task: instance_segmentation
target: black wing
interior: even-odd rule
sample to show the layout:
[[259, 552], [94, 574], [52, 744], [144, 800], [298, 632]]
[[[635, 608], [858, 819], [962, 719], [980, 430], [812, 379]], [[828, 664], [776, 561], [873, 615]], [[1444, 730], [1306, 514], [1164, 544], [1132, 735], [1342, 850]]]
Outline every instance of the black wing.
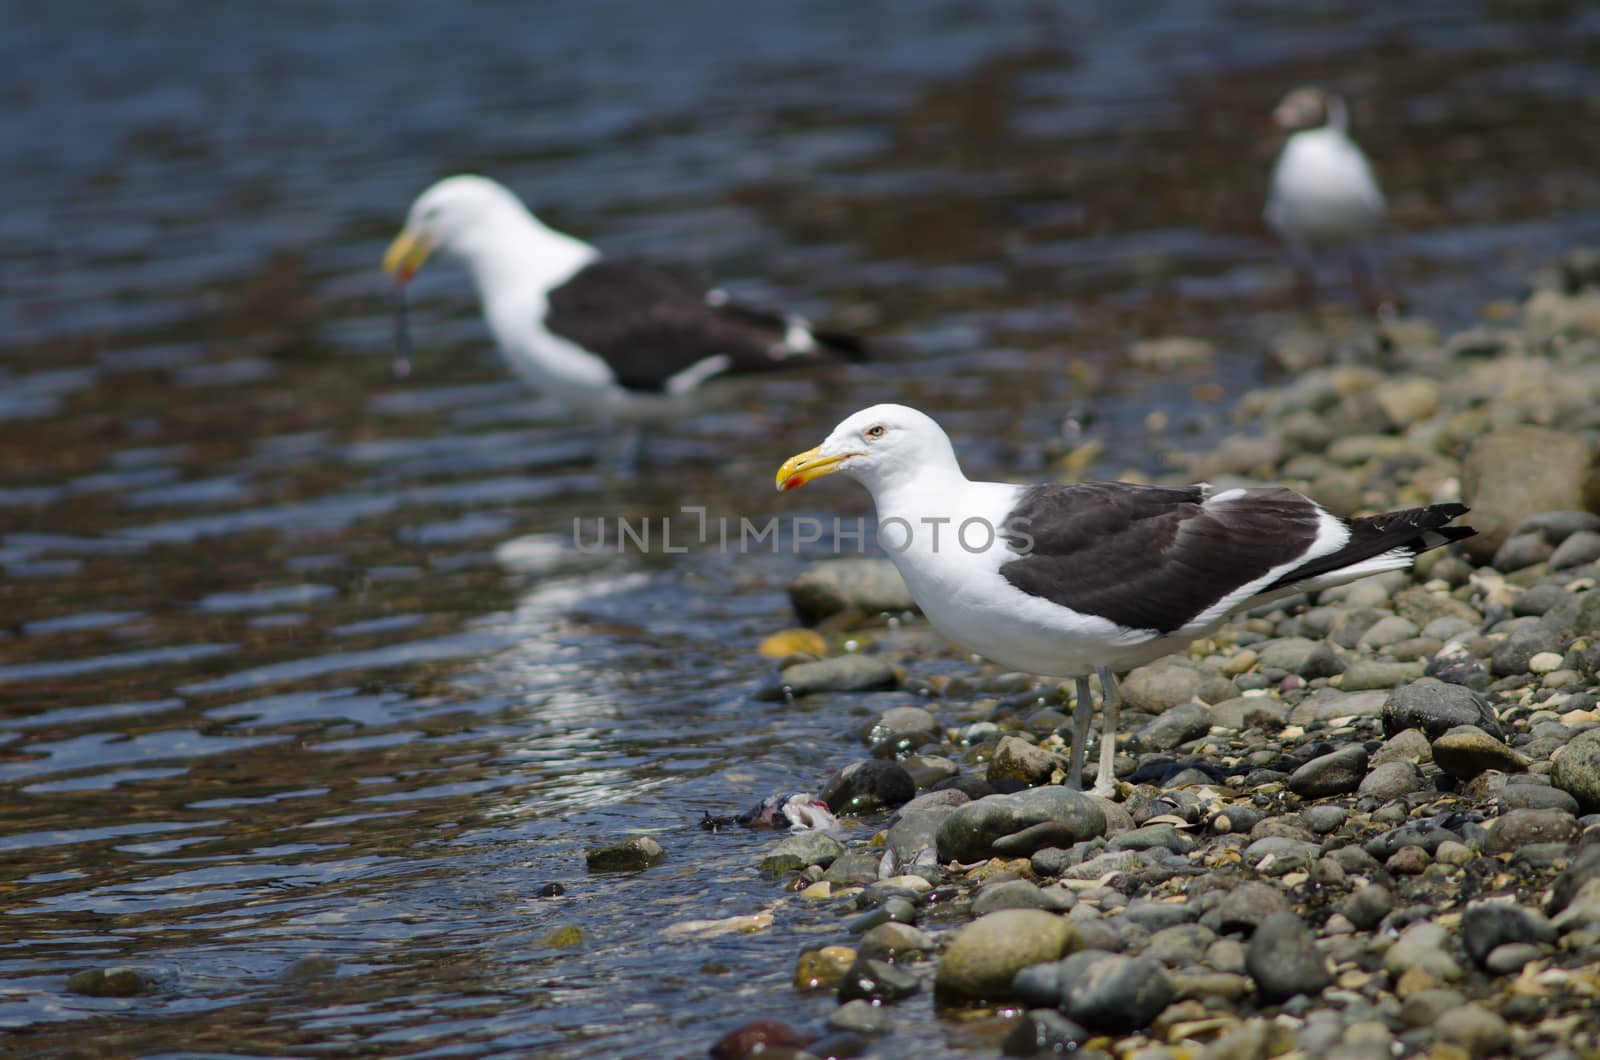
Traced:
[[1344, 568], [1397, 549], [1407, 549], [1415, 555], [1457, 540], [1475, 536], [1477, 532], [1473, 527], [1445, 525], [1470, 510], [1465, 504], [1445, 503], [1414, 509], [1395, 511], [1346, 521], [1351, 533], [1349, 541], [1340, 549], [1310, 561], [1288, 572], [1263, 591], [1271, 591], [1287, 588], [1323, 575], [1335, 573]]
[[1109, 482], [1033, 486], [1024, 492], [1008, 519], [1012, 546], [1025, 554], [1002, 565], [1000, 572], [1014, 587], [1082, 613], [1096, 614], [1125, 627], [1171, 633], [1241, 587], [1305, 554], [1316, 538], [1322, 514], [1313, 502], [1282, 486], [1243, 490], [1238, 498], [1206, 507], [1203, 487], [1155, 487]]
[[545, 328], [604, 359], [623, 388], [644, 391], [666, 391], [676, 376], [713, 358], [725, 359], [721, 364], [704, 367], [705, 376], [757, 373], [830, 358], [824, 337], [813, 334], [818, 347], [808, 352], [788, 344], [788, 318], [709, 301], [707, 291], [663, 268], [636, 262], [603, 260], [587, 266], [549, 293]]

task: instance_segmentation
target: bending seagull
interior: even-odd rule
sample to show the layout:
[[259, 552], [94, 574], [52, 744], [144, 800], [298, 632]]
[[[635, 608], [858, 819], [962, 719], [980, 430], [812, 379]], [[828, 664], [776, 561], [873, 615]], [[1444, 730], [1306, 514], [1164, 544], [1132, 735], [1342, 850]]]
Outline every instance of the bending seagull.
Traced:
[[1295, 259], [1300, 296], [1309, 303], [1315, 289], [1310, 255], [1318, 249], [1351, 248], [1352, 275], [1360, 295], [1370, 306], [1379, 303], [1371, 269], [1358, 244], [1376, 234], [1385, 216], [1385, 202], [1364, 152], [1347, 134], [1347, 107], [1338, 95], [1309, 86], [1289, 92], [1272, 113], [1275, 126], [1290, 132], [1273, 168], [1264, 220], [1289, 247]]
[[1077, 697], [1067, 783], [1080, 788], [1091, 713], [1090, 672], [1099, 675], [1106, 709], [1095, 793], [1110, 794], [1119, 699], [1114, 674], [1150, 662], [1212, 632], [1231, 614], [1277, 596], [1331, 586], [1379, 572], [1407, 567], [1418, 553], [1473, 535], [1472, 528], [1446, 525], [1468, 509], [1454, 502], [1345, 521], [1284, 486], [1217, 490], [1206, 484], [1167, 488], [1114, 482], [1026, 485], [969, 481], [962, 472], [948, 437], [934, 420], [910, 407], [886, 404], [862, 410], [840, 423], [820, 446], [792, 457], [776, 472], [779, 491], [796, 489], [821, 476], [841, 471], [863, 484], [874, 497], [879, 538], [923, 612], [942, 633], [967, 648], [1012, 669], [1075, 680]]
[[803, 318], [740, 307], [719, 290], [707, 291], [658, 266], [607, 258], [594, 246], [545, 226], [508, 188], [484, 176], [460, 175], [444, 179], [423, 192], [412, 205], [404, 228], [386, 251], [382, 266], [400, 287], [408, 283], [434, 250], [463, 262], [471, 272], [488, 325], [508, 365], [534, 389], [556, 398], [603, 425], [653, 421], [692, 413], [705, 404], [702, 388], [723, 378], [865, 355], [855, 337], [813, 329]]

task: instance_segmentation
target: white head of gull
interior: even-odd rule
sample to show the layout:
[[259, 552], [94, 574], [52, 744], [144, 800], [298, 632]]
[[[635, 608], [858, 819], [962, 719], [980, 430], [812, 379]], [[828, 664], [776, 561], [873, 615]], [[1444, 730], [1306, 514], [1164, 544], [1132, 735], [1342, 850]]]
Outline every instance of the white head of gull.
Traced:
[[1105, 482], [1022, 485], [968, 480], [946, 433], [932, 418], [910, 407], [885, 403], [860, 411], [840, 423], [820, 446], [789, 458], [776, 473], [777, 489], [794, 490], [822, 476], [840, 472], [861, 482], [875, 499], [879, 538], [925, 616], [951, 640], [1008, 668], [1075, 680], [1077, 702], [1068, 783], [1080, 787], [1092, 711], [1089, 675], [1098, 674], [1106, 707], [1096, 792], [1113, 792], [1118, 674], [1180, 649], [1215, 630], [1229, 616], [1266, 600], [1408, 566], [1418, 553], [1474, 534], [1473, 529], [1446, 525], [1468, 510], [1461, 504], [1442, 504], [1350, 520], [1337, 518], [1309, 499], [1282, 486], [1216, 489], [1206, 483], [1174, 487]]
[[[545, 225], [506, 186], [483, 176], [459, 175], [440, 180], [414, 200], [403, 229], [384, 254], [383, 268], [400, 288], [409, 283], [433, 252], [464, 264], [472, 276], [487, 323], [507, 364], [529, 385], [605, 426], [618, 421], [635, 424], [684, 416], [706, 406], [705, 388], [718, 389], [726, 378], [865, 356], [862, 344], [852, 336], [819, 330], [798, 316], [737, 305], [719, 290], [702, 288], [660, 265], [608, 258], [596, 247]], [[603, 440], [620, 437], [605, 430]]]
[[1320, 88], [1306, 87], [1289, 92], [1273, 111], [1273, 123], [1288, 134], [1272, 170], [1265, 220], [1293, 253], [1303, 298], [1312, 295], [1311, 257], [1316, 251], [1349, 247], [1354, 280], [1364, 298], [1377, 299], [1370, 267], [1359, 245], [1376, 234], [1385, 218], [1385, 201], [1366, 155], [1349, 136], [1346, 104], [1338, 95]]

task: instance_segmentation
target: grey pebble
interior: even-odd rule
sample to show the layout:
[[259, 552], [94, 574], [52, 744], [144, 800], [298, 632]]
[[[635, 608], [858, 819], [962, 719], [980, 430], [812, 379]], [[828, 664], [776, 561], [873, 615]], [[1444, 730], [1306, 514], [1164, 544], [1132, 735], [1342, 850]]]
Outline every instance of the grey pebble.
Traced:
[[1427, 737], [1420, 729], [1408, 728], [1396, 733], [1385, 742], [1372, 757], [1373, 768], [1392, 761], [1405, 761], [1413, 764], [1431, 761], [1431, 746]]
[[873, 927], [862, 935], [857, 945], [858, 956], [902, 964], [935, 953], [938, 947], [932, 936], [908, 923], [889, 921]]
[[1058, 756], [1018, 737], [1005, 735], [999, 741], [987, 768], [986, 777], [992, 784], [1004, 780], [1016, 780], [1031, 786], [1048, 783], [1055, 770], [1064, 764]]
[[803, 623], [812, 624], [846, 611], [857, 611], [863, 614], [916, 612], [917, 606], [892, 562], [886, 559], [852, 557], [825, 561], [814, 565], [795, 578], [788, 588], [792, 605]]
[[1289, 712], [1288, 719], [1292, 724], [1307, 725], [1348, 717], [1376, 717], [1380, 715], [1389, 696], [1388, 690], [1374, 690], [1358, 692], [1346, 692], [1330, 688], [1317, 691], [1294, 706]]
[[1227, 892], [1215, 910], [1218, 931], [1228, 933], [1242, 931], [1250, 934], [1269, 917], [1289, 910], [1289, 903], [1281, 891], [1267, 883], [1252, 881], [1238, 885]]
[[839, 983], [838, 996], [842, 1003], [857, 999], [875, 1003], [895, 1002], [920, 991], [920, 983], [914, 974], [893, 964], [871, 958], [858, 958]]
[[1129, 749], [1137, 751], [1167, 751], [1207, 734], [1213, 724], [1212, 712], [1201, 703], [1183, 703], [1161, 714], [1135, 731], [1129, 740]]
[[1503, 738], [1501, 727], [1488, 700], [1473, 689], [1426, 678], [1394, 690], [1389, 696], [1382, 710], [1385, 732], [1391, 736], [1404, 729], [1419, 728], [1431, 738], [1436, 738], [1457, 725], [1475, 725], [1498, 738]]
[[1202, 682], [1202, 674], [1193, 666], [1169, 657], [1148, 665], [1133, 669], [1119, 683], [1124, 704], [1128, 709], [1153, 714], [1159, 714], [1196, 698]]
[[1167, 1006], [1172, 996], [1172, 985], [1165, 968], [1152, 958], [1110, 954], [1101, 956], [1073, 976], [1064, 975], [1061, 1007], [1070, 1018], [1092, 1029], [1118, 1033], [1129, 1033], [1143, 1029]]
[[1279, 669], [1292, 673], [1300, 673], [1306, 661], [1321, 642], [1302, 637], [1286, 637], [1265, 642], [1257, 647], [1259, 663], [1263, 669]]
[[1555, 755], [1551, 772], [1552, 784], [1572, 797], [1584, 813], [1600, 812], [1600, 729], [1592, 728], [1576, 735]]
[[1494, 649], [1490, 662], [1491, 673], [1496, 676], [1515, 676], [1527, 673], [1530, 661], [1534, 655], [1546, 652], [1562, 653], [1565, 647], [1559, 636], [1543, 628], [1537, 627], [1513, 630]]
[[1475, 725], [1463, 725], [1452, 728], [1432, 741], [1431, 749], [1434, 762], [1448, 774], [1462, 780], [1469, 780], [1483, 772], [1492, 770], [1504, 773], [1518, 773], [1527, 770], [1529, 763], [1523, 756], [1496, 738]]
[[781, 840], [760, 859], [760, 868], [763, 873], [777, 875], [799, 870], [812, 865], [827, 867], [844, 854], [844, 848], [835, 838], [825, 832], [812, 830], [791, 835]]
[[1541, 512], [1529, 516], [1516, 526], [1514, 534], [1538, 533], [1545, 537], [1552, 545], [1558, 545], [1574, 534], [1583, 531], [1600, 531], [1600, 515], [1580, 510], [1558, 510]]
[[938, 722], [932, 713], [923, 708], [911, 706], [902, 706], [890, 709], [878, 717], [866, 731], [864, 738], [875, 754], [890, 753], [912, 749], [919, 746], [929, 738], [935, 738], [939, 730]]
[[1540, 946], [1529, 943], [1512, 942], [1500, 945], [1488, 953], [1483, 963], [1486, 970], [1495, 975], [1516, 975], [1529, 963], [1540, 958], [1544, 954]]
[[1366, 630], [1359, 639], [1358, 646], [1373, 649], [1378, 649], [1391, 646], [1418, 636], [1420, 632], [1418, 625], [1403, 617], [1395, 615], [1381, 619]]
[[1098, 802], [1086, 795], [1057, 787], [1042, 787], [1007, 795], [991, 795], [958, 808], [943, 821], [938, 830], [938, 856], [940, 861], [974, 862], [998, 854], [1015, 857], [1028, 856], [1045, 847], [1067, 847], [1106, 832], [1106, 817]]
[[1577, 816], [1580, 810], [1577, 800], [1569, 793], [1551, 786], [1530, 784], [1505, 785], [1497, 797], [1497, 807], [1502, 814], [1519, 809], [1555, 809]]
[[1513, 810], [1497, 818], [1490, 824], [1483, 851], [1488, 854], [1515, 852], [1527, 846], [1549, 843], [1569, 844], [1577, 841], [1580, 829], [1576, 818], [1564, 811], [1552, 809]]
[[849, 764], [839, 770], [824, 785], [820, 797], [834, 814], [859, 814], [897, 807], [909, 802], [916, 794], [915, 783], [903, 766], [895, 762], [867, 759]]
[[822, 879], [839, 886], [865, 885], [877, 881], [879, 873], [880, 856], [874, 852], [852, 850], [847, 852], [833, 861], [824, 872]]
[[1541, 534], [1531, 533], [1513, 535], [1506, 540], [1494, 554], [1491, 565], [1498, 571], [1513, 572], [1549, 560], [1555, 550]]
[[1170, 824], [1155, 824], [1119, 833], [1110, 840], [1109, 847], [1114, 850], [1143, 850], [1162, 849], [1175, 854], [1185, 854], [1194, 848], [1194, 841]]
[[884, 1034], [891, 1030], [892, 1024], [888, 1011], [866, 999], [857, 998], [845, 1002], [833, 1011], [827, 1019], [827, 1025], [830, 1029], [868, 1035]]
[[1143, 955], [1157, 960], [1170, 967], [1177, 967], [1200, 962], [1210, 944], [1216, 940], [1216, 934], [1201, 924], [1184, 923], [1164, 928], [1152, 934], [1143, 949]]
[[1006, 1056], [1029, 1057], [1044, 1054], [1054, 1055], [1077, 1053], [1082, 1045], [1091, 1037], [1091, 1032], [1050, 1007], [1039, 1007], [1025, 1012], [1004, 1039], [1002, 1050]]
[[1425, 676], [1425, 664], [1419, 661], [1405, 661], [1363, 658], [1351, 662], [1343, 672], [1340, 688], [1348, 692], [1393, 688], [1397, 685]]
[[1015, 908], [1025, 908], [1064, 911], [1072, 906], [1073, 900], [1071, 892], [1055, 888], [1046, 892], [1030, 881], [1018, 879], [995, 883], [984, 887], [973, 900], [971, 907], [973, 917], [980, 916], [1002, 909]]
[[1355, 744], [1311, 760], [1295, 770], [1288, 780], [1290, 790], [1305, 798], [1317, 798], [1355, 791], [1367, 773], [1368, 755], [1364, 747]]
[[1340, 911], [1361, 931], [1372, 931], [1393, 908], [1394, 902], [1391, 892], [1385, 887], [1378, 885], [1368, 885], [1353, 892], [1340, 907]]
[[1357, 789], [1358, 795], [1388, 801], [1422, 789], [1425, 782], [1421, 772], [1411, 761], [1402, 759], [1384, 762], [1374, 767], [1361, 782]]
[[898, 678], [891, 664], [880, 657], [851, 654], [795, 664], [782, 670], [776, 682], [758, 691], [758, 699], [781, 700], [790, 696], [797, 698], [816, 693], [870, 691], [895, 688]]
[[1561, 543], [1548, 558], [1552, 570], [1561, 570], [1600, 560], [1600, 531], [1590, 530], [1582, 530], [1573, 534]]
[[1247, 948], [1246, 959], [1247, 968], [1263, 999], [1269, 1002], [1280, 1002], [1299, 994], [1318, 995], [1332, 982], [1324, 957], [1317, 949], [1314, 935], [1296, 913], [1280, 912], [1269, 917], [1259, 925]]
[[1463, 946], [1470, 958], [1480, 966], [1485, 966], [1492, 950], [1509, 943], [1536, 944], [1554, 942], [1555, 931], [1543, 916], [1512, 903], [1500, 902], [1476, 902], [1468, 906], [1463, 916], [1461, 930]]
[[1120, 914], [1128, 920], [1154, 933], [1192, 922], [1198, 915], [1198, 910], [1191, 902], [1163, 902], [1146, 899], [1134, 899]]
[[1405, 999], [1400, 1008], [1400, 1018], [1406, 1026], [1416, 1028], [1431, 1028], [1440, 1017], [1464, 1004], [1467, 998], [1458, 991], [1440, 987], [1421, 989]]
[[1307, 827], [1314, 835], [1325, 836], [1335, 831], [1343, 825], [1348, 817], [1348, 812], [1344, 807], [1331, 804], [1322, 804], [1309, 807], [1302, 811], [1301, 816]]
[[655, 840], [647, 836], [638, 836], [610, 846], [589, 849], [586, 853], [587, 868], [593, 872], [625, 872], [640, 871], [656, 864], [666, 856], [666, 850]]

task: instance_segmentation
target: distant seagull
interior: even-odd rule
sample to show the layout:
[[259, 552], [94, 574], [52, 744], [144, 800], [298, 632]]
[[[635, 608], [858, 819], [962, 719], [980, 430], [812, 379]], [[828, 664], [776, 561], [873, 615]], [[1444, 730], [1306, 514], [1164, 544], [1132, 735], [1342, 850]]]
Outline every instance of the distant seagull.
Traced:
[[1347, 134], [1348, 117], [1344, 101], [1337, 95], [1317, 87], [1303, 87], [1290, 92], [1273, 111], [1274, 125], [1290, 132], [1272, 171], [1265, 221], [1286, 242], [1294, 256], [1300, 294], [1308, 303], [1314, 292], [1312, 253], [1335, 248], [1350, 250], [1353, 279], [1363, 300], [1375, 308], [1381, 300], [1361, 244], [1376, 234], [1385, 218], [1385, 202], [1365, 153]]
[[[529, 385], [603, 426], [661, 421], [691, 414], [710, 404], [704, 391], [720, 389], [731, 377], [864, 357], [863, 343], [853, 336], [815, 329], [801, 317], [736, 305], [721, 291], [703, 289], [656, 265], [606, 258], [596, 247], [544, 225], [506, 187], [486, 177], [458, 174], [432, 185], [413, 202], [405, 226], [384, 254], [383, 269], [403, 288], [433, 251], [460, 260], [471, 272], [488, 326], [509, 366]], [[403, 343], [397, 368], [403, 374], [409, 367]], [[603, 454], [616, 437], [608, 430], [602, 435]]]
[[934, 420], [912, 408], [887, 403], [862, 410], [840, 423], [820, 446], [792, 457], [776, 472], [778, 490], [792, 490], [828, 473], [843, 472], [866, 486], [875, 501], [879, 538], [924, 614], [946, 637], [1011, 669], [1077, 680], [1068, 784], [1080, 788], [1092, 707], [1088, 674], [1098, 673], [1106, 706], [1096, 793], [1111, 793], [1119, 695], [1113, 674], [1147, 663], [1212, 633], [1228, 616], [1274, 598], [1410, 566], [1416, 554], [1475, 534], [1474, 529], [1447, 525], [1468, 508], [1450, 503], [1348, 520], [1334, 516], [1311, 500], [1282, 486], [1218, 489], [1206, 484], [1166, 487], [1109, 482], [1027, 485], [967, 480], [946, 434]]

